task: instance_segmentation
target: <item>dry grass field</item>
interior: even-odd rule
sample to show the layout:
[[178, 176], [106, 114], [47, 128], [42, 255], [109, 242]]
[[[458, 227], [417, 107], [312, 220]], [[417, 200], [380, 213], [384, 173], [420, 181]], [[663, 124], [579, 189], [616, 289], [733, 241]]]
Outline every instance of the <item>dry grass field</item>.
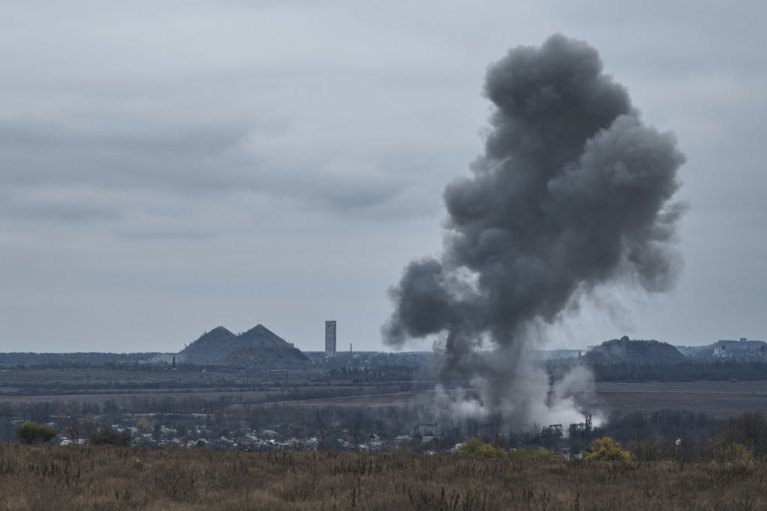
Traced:
[[[278, 404], [286, 406], [317, 407], [335, 406], [344, 407], [382, 407], [415, 405], [432, 402], [433, 385], [428, 382], [399, 382], [359, 383], [337, 381], [321, 383], [296, 380], [274, 382], [237, 382], [237, 378], [250, 378], [238, 374], [213, 371], [203, 374], [198, 371], [180, 371], [136, 370], [101, 368], [25, 368], [0, 370], [0, 404], [61, 402], [102, 404], [109, 401], [121, 404], [143, 399], [169, 399], [182, 400], [191, 396], [198, 400], [213, 401], [225, 398], [244, 405]], [[762, 381], [626, 382], [600, 382], [595, 385], [596, 397], [603, 410], [621, 415], [634, 412], [650, 412], [660, 410], [686, 410], [719, 418], [733, 417], [749, 411], [767, 409], [767, 380]]]
[[472, 511], [513, 509], [536, 510], [754, 510], [767, 508], [767, 463], [740, 465], [689, 464], [682, 466], [674, 462], [628, 463], [527, 460], [523, 462], [500, 459], [470, 459], [447, 455], [381, 454], [376, 455], [285, 452], [253, 453], [198, 450], [145, 450], [101, 447], [65, 448], [9, 444], [0, 446], [0, 510], [228, 510], [459, 510]]
[[733, 417], [750, 411], [767, 409], [767, 381], [717, 382], [698, 381], [696, 382], [669, 382], [625, 383], [605, 382], [596, 384], [598, 398], [605, 405], [605, 409], [621, 414], [662, 410], [686, 410], [697, 413], [702, 413], [717, 418]]
[[[767, 381], [727, 382], [668, 382], [626, 383], [600, 382], [595, 385], [597, 402], [601, 404], [602, 409], [621, 415], [634, 412], [649, 412], [663, 410], [686, 410], [697, 413], [703, 413], [716, 418], [734, 417], [749, 411], [767, 409]], [[420, 391], [388, 392], [286, 401], [279, 403], [288, 406], [338, 406], [361, 407], [392, 406], [408, 403], [431, 402], [431, 391]]]
[[[94, 392], [79, 394], [0, 395], [0, 403], [40, 403], [49, 402], [100, 403], [110, 400], [120, 403], [143, 398], [161, 399], [166, 398], [183, 399], [192, 395], [198, 399], [213, 401], [225, 397], [231, 398], [238, 403], [256, 405], [265, 403], [292, 406], [324, 407], [329, 406], [358, 407], [386, 407], [431, 402], [431, 390], [399, 390], [399, 385], [331, 385], [307, 388], [286, 386], [261, 390], [216, 388], [210, 389], [175, 389], [171, 392], [154, 389], [150, 391], [137, 389], [120, 393]], [[605, 410], [620, 414], [666, 410], [686, 410], [719, 418], [733, 417], [749, 411], [767, 409], [767, 381], [751, 381], [747, 382], [698, 382], [596, 383], [597, 400]], [[305, 397], [308, 392], [312, 397]]]

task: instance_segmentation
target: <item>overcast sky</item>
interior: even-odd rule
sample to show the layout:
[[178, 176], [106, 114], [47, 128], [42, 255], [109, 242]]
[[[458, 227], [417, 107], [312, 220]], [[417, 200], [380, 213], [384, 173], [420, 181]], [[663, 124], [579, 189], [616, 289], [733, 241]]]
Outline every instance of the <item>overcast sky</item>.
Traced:
[[260, 322], [304, 350], [322, 350], [325, 318], [338, 320], [339, 349], [383, 349], [378, 330], [392, 308], [385, 295], [408, 261], [440, 250], [443, 190], [481, 151], [489, 104], [481, 95], [485, 69], [515, 45], [537, 45], [555, 31], [589, 42], [600, 51], [606, 70], [627, 87], [646, 124], [675, 131], [686, 160], [680, 197], [691, 206], [682, 222], [680, 246], [686, 265], [676, 289], [667, 295], [647, 297], [624, 290], [610, 290], [550, 333], [552, 347], [583, 346], [625, 334], [683, 344], [706, 344], [721, 338], [767, 338], [767, 177], [764, 166], [767, 101], [765, 2], [574, 2], [445, 0], [424, 2], [168, 0], [122, 2], [7, 0], [0, 2], [0, 351], [175, 351], [218, 324], [240, 332]]

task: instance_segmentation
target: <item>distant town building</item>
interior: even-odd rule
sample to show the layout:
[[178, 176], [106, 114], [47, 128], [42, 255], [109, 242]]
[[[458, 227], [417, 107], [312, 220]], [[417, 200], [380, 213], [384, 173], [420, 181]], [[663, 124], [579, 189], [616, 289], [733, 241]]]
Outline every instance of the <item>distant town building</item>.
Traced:
[[325, 323], [325, 352], [326, 356], [332, 357], [336, 355], [336, 320], [326, 320]]
[[744, 358], [767, 357], [767, 343], [759, 340], [750, 340], [741, 337], [739, 341], [733, 340], [720, 340], [714, 344], [714, 349], [713, 356], [717, 358]]

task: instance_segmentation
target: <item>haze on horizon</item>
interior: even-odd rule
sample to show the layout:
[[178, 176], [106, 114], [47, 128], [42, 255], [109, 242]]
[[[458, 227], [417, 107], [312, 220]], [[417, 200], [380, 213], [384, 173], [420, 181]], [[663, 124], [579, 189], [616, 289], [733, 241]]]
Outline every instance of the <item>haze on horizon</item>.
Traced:
[[163, 1], [120, 4], [76, 0], [2, 3], [0, 16], [0, 351], [176, 351], [218, 324], [242, 332], [260, 322], [303, 350], [321, 350], [324, 319], [338, 320], [339, 348], [383, 349], [379, 329], [392, 309], [385, 291], [399, 280], [403, 266], [415, 256], [434, 253], [441, 247], [442, 191], [481, 153], [490, 103], [481, 94], [486, 67], [517, 45], [537, 45], [557, 31], [597, 47], [608, 71], [627, 87], [646, 124], [675, 132], [686, 156], [679, 198], [691, 205], [680, 226], [680, 251], [686, 263], [675, 290], [662, 297], [608, 293], [551, 334], [551, 347], [583, 346], [625, 334], [683, 344], [706, 344], [721, 338], [766, 338], [767, 272], [762, 268], [767, 250], [767, 182], [761, 158], [762, 134], [767, 132], [767, 62], [763, 24], [767, 6], [750, 0], [734, 7], [714, 2], [653, 2], [633, 5], [551, 2], [388, 2], [379, 7], [350, 1], [316, 2]]

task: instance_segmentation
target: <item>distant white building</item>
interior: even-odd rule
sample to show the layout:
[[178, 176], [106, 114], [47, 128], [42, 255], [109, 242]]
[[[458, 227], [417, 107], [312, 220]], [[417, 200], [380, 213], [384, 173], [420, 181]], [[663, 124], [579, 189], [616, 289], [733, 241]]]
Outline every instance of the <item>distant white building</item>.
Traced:
[[767, 343], [759, 340], [750, 340], [741, 337], [739, 341], [731, 340], [721, 340], [715, 343], [713, 356], [717, 358], [746, 358], [767, 357]]
[[325, 350], [326, 356], [332, 357], [336, 355], [336, 320], [326, 320], [325, 323]]

